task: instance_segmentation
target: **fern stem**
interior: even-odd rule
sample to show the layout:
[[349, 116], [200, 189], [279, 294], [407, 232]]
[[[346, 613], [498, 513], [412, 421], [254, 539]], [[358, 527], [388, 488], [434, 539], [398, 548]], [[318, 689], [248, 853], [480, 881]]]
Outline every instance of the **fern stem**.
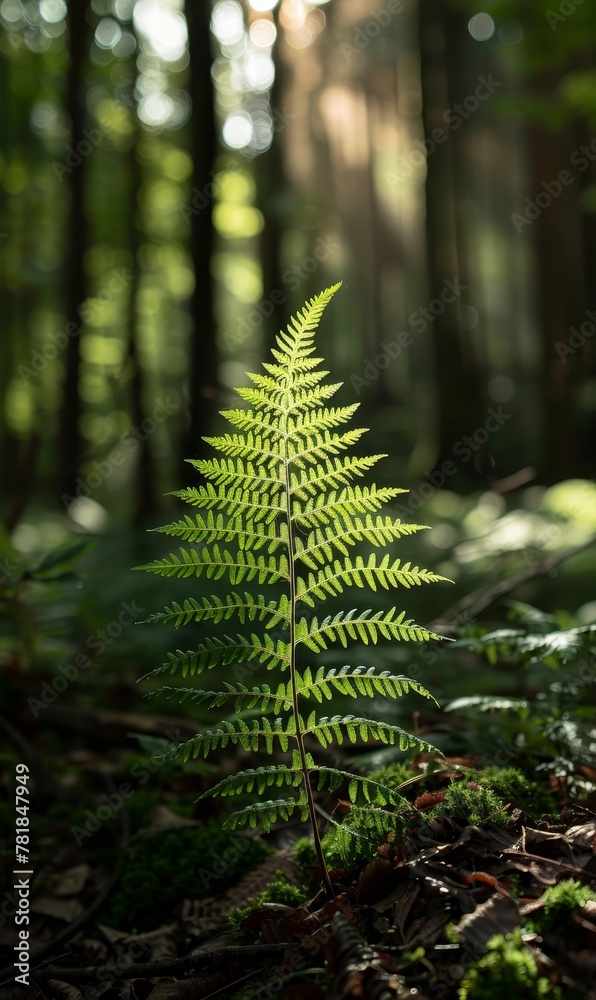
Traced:
[[297, 604], [296, 591], [294, 539], [291, 512], [290, 472], [290, 462], [284, 441], [284, 459], [286, 486], [286, 499], [288, 534], [289, 593], [290, 609], [289, 637], [290, 653], [290, 676], [293, 708], [296, 730], [296, 738], [300, 760], [315, 848], [321, 869], [323, 880], [327, 891], [333, 899], [335, 895], [324, 855], [318, 827], [314, 797], [309, 778], [309, 771], [304, 744], [304, 736], [300, 724], [300, 710], [296, 668], [296, 608]]

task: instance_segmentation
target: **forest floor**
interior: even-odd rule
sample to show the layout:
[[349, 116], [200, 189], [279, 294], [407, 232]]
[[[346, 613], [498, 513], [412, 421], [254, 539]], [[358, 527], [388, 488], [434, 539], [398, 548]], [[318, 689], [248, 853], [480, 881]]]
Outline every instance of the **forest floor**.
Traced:
[[[412, 791], [412, 810], [399, 836], [385, 838], [371, 857], [331, 868], [335, 899], [325, 898], [312, 848], [293, 849], [287, 830], [273, 831], [268, 838], [225, 837], [216, 818], [206, 824], [178, 814], [162, 803], [153, 808], [151, 826], [131, 836], [126, 802], [118, 812], [120, 848], [95, 849], [86, 835], [76, 847], [61, 833], [76, 813], [72, 794], [64, 797], [61, 819], [52, 821], [30, 858], [35, 873], [29, 906], [30, 985], [14, 984], [15, 908], [5, 892], [0, 931], [1, 1000], [56, 998], [60, 1000], [202, 998], [309, 1000], [349, 1000], [418, 997], [422, 1000], [512, 997], [596, 998], [596, 816], [591, 799], [573, 803], [566, 782], [544, 776], [545, 791], [559, 811], [536, 818], [524, 811], [530, 802], [498, 802], [497, 814], [474, 822], [474, 797], [485, 792], [465, 774], [473, 759], [447, 759], [422, 793]], [[442, 810], [449, 787], [457, 787], [461, 808]], [[117, 804], [112, 778], [99, 802]], [[198, 899], [192, 888], [198, 871], [204, 890]], [[88, 814], [103, 819], [100, 806]], [[171, 891], [178, 878], [178, 901]]]

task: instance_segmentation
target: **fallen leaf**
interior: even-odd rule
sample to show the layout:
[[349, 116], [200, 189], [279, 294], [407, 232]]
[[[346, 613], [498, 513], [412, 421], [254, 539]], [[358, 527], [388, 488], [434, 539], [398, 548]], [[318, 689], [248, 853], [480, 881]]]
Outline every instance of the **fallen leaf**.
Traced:
[[88, 864], [80, 864], [76, 866], [50, 876], [47, 881], [46, 890], [49, 895], [58, 896], [72, 896], [78, 894], [83, 888], [92, 870]]

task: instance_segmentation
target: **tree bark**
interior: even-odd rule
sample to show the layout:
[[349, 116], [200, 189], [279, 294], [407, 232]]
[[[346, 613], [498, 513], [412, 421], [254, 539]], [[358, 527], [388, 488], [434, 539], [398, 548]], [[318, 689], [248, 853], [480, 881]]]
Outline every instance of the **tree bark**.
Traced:
[[[213, 285], [210, 268], [213, 245], [212, 204], [209, 199], [207, 206], [191, 216], [190, 247], [195, 276], [195, 287], [191, 302], [192, 328], [189, 356], [189, 404], [188, 427], [182, 439], [181, 467], [187, 475], [187, 466], [183, 464], [185, 459], [201, 457], [206, 451], [200, 436], [206, 434], [215, 408], [217, 379], [217, 353]], [[211, 75], [210, 20], [211, 4], [203, 0], [189, 0], [186, 5], [190, 60], [190, 93], [193, 108], [191, 126], [193, 140], [193, 189], [203, 191], [213, 169], [216, 151], [213, 85]]]
[[[74, 497], [81, 456], [80, 420], [82, 409], [79, 391], [80, 359], [80, 307], [86, 296], [86, 277], [83, 265], [84, 255], [88, 245], [87, 223], [85, 209], [85, 181], [87, 170], [87, 159], [83, 156], [80, 164], [72, 168], [64, 180], [69, 189], [70, 203], [66, 234], [65, 273], [65, 295], [67, 323], [79, 328], [79, 333], [69, 337], [65, 353], [66, 371], [63, 386], [63, 402], [59, 417], [60, 484], [62, 493]], [[84, 68], [88, 57], [87, 4], [80, 0], [69, 0], [67, 16], [70, 60], [66, 84], [66, 109], [71, 121], [71, 145], [75, 147], [83, 136], [85, 113]]]
[[[475, 392], [474, 377], [465, 367], [458, 318], [458, 303], [449, 304], [429, 325], [435, 368], [437, 419], [437, 463], [453, 457], [453, 446], [464, 434], [472, 432], [477, 425], [476, 407], [473, 402]], [[449, 136], [447, 141], [437, 146], [427, 158], [426, 199], [426, 246], [429, 301], [440, 299], [446, 279], [453, 282], [461, 277], [454, 198], [454, 182], [451, 144], [453, 137]], [[449, 106], [449, 93], [445, 49], [450, 42], [444, 0], [421, 0], [420, 9], [421, 88], [423, 99], [423, 123], [425, 136], [430, 137], [434, 128], [445, 126], [443, 115]]]

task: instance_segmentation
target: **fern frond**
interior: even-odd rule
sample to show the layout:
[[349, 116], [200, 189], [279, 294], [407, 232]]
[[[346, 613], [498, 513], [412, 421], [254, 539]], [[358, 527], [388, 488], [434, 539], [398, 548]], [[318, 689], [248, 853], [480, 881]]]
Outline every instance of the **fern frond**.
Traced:
[[179, 703], [189, 700], [200, 704], [207, 703], [208, 709], [223, 707], [229, 700], [234, 699], [233, 710], [237, 715], [244, 709], [249, 711], [257, 706], [261, 713], [272, 711], [276, 714], [283, 708], [288, 709], [292, 703], [292, 698], [285, 685], [279, 685], [276, 691], [272, 692], [267, 683], [250, 689], [238, 682], [234, 684], [224, 681], [223, 685], [226, 690], [212, 691], [194, 688], [163, 686], [148, 694], [149, 698], [163, 695], [168, 699], [178, 698]]
[[184, 677], [202, 673], [206, 669], [211, 669], [216, 666], [256, 660], [270, 669], [275, 667], [286, 669], [290, 662], [290, 645], [277, 639], [276, 643], [268, 634], [261, 638], [253, 634], [248, 638], [238, 635], [235, 640], [227, 635], [223, 638], [207, 639], [195, 650], [169, 652], [167, 661], [146, 674], [145, 678], [159, 676], [165, 673], [173, 674], [179, 672]]
[[240, 397], [256, 408], [261, 408], [265, 411], [275, 411], [281, 416], [286, 416], [291, 413], [299, 412], [315, 408], [333, 396], [341, 387], [342, 383], [336, 383], [316, 387], [309, 390], [303, 389], [292, 395], [291, 405], [284, 407], [273, 402], [265, 391], [248, 387], [239, 387], [234, 389]]
[[197, 514], [194, 519], [187, 515], [182, 520], [154, 529], [158, 532], [181, 538], [185, 541], [195, 543], [222, 541], [231, 542], [236, 541], [241, 549], [249, 549], [258, 550], [266, 545], [269, 554], [281, 545], [287, 545], [287, 527], [282, 524], [277, 527], [273, 523], [251, 521], [238, 516], [225, 519], [221, 514], [214, 515], [212, 511], [208, 511], [205, 516]]
[[540, 635], [527, 635], [519, 642], [519, 651], [523, 654], [528, 654], [533, 662], [552, 656], [558, 657], [562, 664], [566, 664], [580, 653], [585, 643], [585, 638], [591, 634], [596, 633], [596, 625], [591, 624], [564, 630], [559, 630]]
[[306, 442], [311, 441], [325, 432], [348, 422], [360, 407], [360, 402], [342, 407], [327, 407], [290, 415], [287, 421], [287, 435], [294, 449], [299, 449]]
[[301, 469], [308, 468], [307, 462], [313, 464], [328, 457], [337, 455], [358, 441], [362, 435], [367, 432], [365, 428], [357, 428], [344, 432], [343, 434], [325, 435], [318, 434], [314, 437], [308, 435], [305, 441], [297, 442], [298, 450], [293, 450], [291, 436], [289, 442], [290, 449], [288, 460], [290, 466], [295, 465]]
[[289, 602], [286, 595], [282, 595], [279, 601], [266, 601], [262, 594], [254, 597], [248, 592], [243, 595], [233, 592], [222, 601], [216, 595], [202, 598], [202, 604], [193, 598], [185, 599], [182, 605], [174, 602], [162, 612], [151, 614], [146, 622], [158, 621], [167, 624], [172, 624], [177, 628], [192, 622], [211, 620], [216, 624], [237, 615], [240, 622], [251, 621], [267, 621], [266, 628], [270, 629], [279, 624], [285, 626], [289, 621]]
[[[245, 825], [267, 829], [297, 812], [302, 820], [309, 818], [328, 894], [334, 894], [319, 837], [313, 793], [345, 786], [355, 815], [364, 802], [369, 811], [359, 826], [387, 832], [396, 821], [388, 806], [412, 809], [396, 791], [364, 777], [317, 764], [306, 748], [309, 739], [322, 745], [375, 741], [408, 750], [439, 754], [432, 745], [392, 724], [347, 714], [318, 718], [312, 707], [338, 696], [397, 699], [411, 692], [434, 701], [428, 690], [415, 679], [365, 666], [333, 668], [302, 666], [308, 651], [320, 655], [332, 642], [345, 647], [354, 641], [369, 645], [383, 640], [426, 641], [441, 637], [407, 618], [405, 611], [343, 610], [327, 617], [314, 615], [315, 604], [337, 596], [350, 586], [390, 589], [443, 581], [444, 577], [387, 555], [352, 554], [359, 543], [380, 549], [425, 527], [401, 522], [379, 511], [406, 490], [356, 484], [384, 455], [355, 455], [351, 452], [366, 428], [345, 428], [360, 404], [332, 407], [329, 402], [342, 383], [329, 383], [323, 359], [316, 355], [314, 337], [321, 315], [339, 286], [332, 286], [308, 301], [276, 338], [271, 358], [260, 373], [247, 373], [250, 384], [234, 391], [247, 406], [221, 411], [234, 431], [204, 438], [216, 455], [188, 462], [207, 482], [172, 494], [200, 513], [186, 514], [157, 530], [189, 546], [139, 568], [166, 578], [228, 580], [230, 593], [205, 595], [200, 592], [169, 604], [148, 619], [177, 627], [236, 621], [247, 633], [202, 637], [195, 649], [173, 651], [147, 677], [192, 677], [218, 669], [217, 682], [196, 687], [167, 684], [151, 694], [235, 715], [160, 754], [162, 760], [201, 758], [232, 745], [254, 752], [291, 754], [291, 761], [255, 767], [223, 779], [208, 794], [231, 796], [252, 792], [262, 797], [270, 787], [290, 789], [291, 795], [246, 806], [228, 818], [227, 828]], [[250, 583], [273, 585], [273, 599], [241, 588]], [[276, 683], [241, 683], [241, 679], [271, 670]], [[308, 719], [300, 712], [308, 704]]]
[[167, 495], [176, 497], [183, 500], [192, 506], [222, 510], [227, 509], [231, 515], [250, 509], [253, 521], [271, 521], [284, 512], [285, 508], [273, 502], [274, 498], [265, 490], [259, 493], [250, 494], [243, 490], [227, 490], [222, 487], [215, 489], [210, 483], [203, 487], [194, 487], [172, 492]]
[[234, 830], [240, 826], [254, 829], [259, 825], [268, 833], [272, 825], [281, 819], [288, 821], [296, 810], [300, 809], [300, 818], [303, 822], [308, 819], [309, 813], [306, 796], [303, 791], [298, 797], [273, 800], [252, 804], [232, 814], [223, 822], [223, 828], [227, 830]]
[[283, 370], [291, 372], [295, 370], [308, 370], [308, 359], [313, 353], [315, 349], [313, 343], [315, 332], [326, 307], [342, 283], [337, 283], [310, 299], [304, 306], [290, 321], [285, 332], [281, 330], [276, 339], [276, 347], [271, 351], [274, 357]]
[[413, 811], [413, 805], [395, 790], [366, 777], [355, 775], [349, 772], [332, 768], [314, 765], [310, 772], [318, 775], [317, 790], [321, 792], [326, 786], [330, 792], [336, 791], [344, 782], [348, 782], [348, 794], [350, 801], [354, 804], [363, 799], [367, 804], [404, 806]]
[[[202, 794], [197, 801], [206, 797], [227, 796], [250, 792], [256, 787], [259, 795], [263, 794], [265, 788], [272, 786], [281, 787], [286, 784], [298, 788], [303, 782], [303, 776], [300, 755], [295, 748], [292, 752], [292, 762], [291, 766], [280, 764], [243, 770], [234, 775], [228, 776], [216, 785]], [[307, 759], [308, 764], [314, 766], [314, 760], [309, 753]]]
[[[376, 805], [371, 805], [366, 807], [353, 807], [347, 819], [340, 829], [353, 836], [363, 836], [362, 831], [370, 833], [377, 844], [383, 839], [396, 833], [396, 813]], [[359, 827], [360, 833], [350, 828], [350, 821]]]
[[341, 485], [350, 483], [354, 477], [362, 476], [381, 459], [388, 456], [382, 454], [378, 454], [373, 456], [330, 459], [321, 465], [299, 470], [297, 473], [290, 471], [290, 494], [301, 499], [306, 499], [310, 496], [316, 496], [325, 495], [325, 488], [330, 487], [337, 490]]
[[277, 741], [284, 752], [288, 750], [289, 740], [296, 740], [295, 719], [287, 721], [284, 730], [284, 721], [280, 717], [271, 723], [265, 716], [260, 720], [253, 720], [250, 726], [241, 719], [234, 724], [224, 720], [214, 731], [207, 730], [157, 755], [156, 759], [173, 761], [181, 757], [186, 762], [191, 758], [195, 759], [200, 756], [207, 757], [210, 752], [218, 748], [225, 749], [229, 744], [241, 746], [244, 750], [256, 752], [264, 747], [268, 754], [272, 754], [274, 741]]
[[256, 433], [249, 432], [245, 435], [237, 434], [227, 434], [216, 437], [204, 437], [204, 441], [216, 450], [229, 457], [245, 459], [255, 463], [272, 463], [283, 460], [283, 440], [279, 437], [272, 439]]
[[404, 523], [387, 516], [385, 518], [378, 516], [374, 518], [369, 513], [365, 519], [344, 517], [343, 525], [336, 522], [313, 531], [304, 542], [298, 537], [296, 541], [296, 558], [309, 568], [316, 570], [333, 559], [333, 547], [348, 557], [349, 553], [347, 546], [352, 546], [362, 541], [366, 541], [377, 547], [386, 546], [390, 541], [424, 530], [429, 526]]
[[[286, 364], [276, 364], [269, 362], [262, 362], [263, 368], [277, 379], [287, 379], [288, 375], [291, 374]], [[302, 357], [299, 364], [299, 371], [311, 371], [319, 365], [324, 363], [324, 358], [311, 357]]]
[[[267, 393], [269, 399], [276, 400], [282, 407], [287, 397], [287, 389], [283, 384], [280, 388], [280, 377], [274, 378], [269, 375], [264, 375], [253, 373], [247, 373], [252, 382]], [[304, 390], [311, 390], [320, 383], [329, 372], [320, 370], [304, 372], [298, 375], [294, 373], [291, 382], [292, 395], [295, 395]], [[283, 368], [279, 366], [282, 373]]]
[[232, 408], [220, 411], [221, 416], [225, 418], [229, 423], [243, 431], [256, 436], [261, 436], [264, 442], [271, 442], [275, 450], [287, 437], [287, 432], [274, 423], [272, 423], [269, 415], [249, 409]]
[[267, 475], [261, 466], [255, 466], [250, 462], [245, 462], [240, 459], [223, 459], [201, 460], [191, 459], [187, 461], [205, 477], [219, 486], [226, 486], [231, 484], [235, 487], [242, 486], [244, 490], [253, 490], [261, 488], [261, 484], [273, 495], [281, 491], [286, 481], [274, 475]]
[[308, 623], [303, 619], [298, 625], [296, 637], [297, 643], [302, 643], [315, 652], [327, 649], [328, 640], [340, 642], [345, 649], [349, 640], [360, 641], [367, 645], [371, 640], [376, 644], [379, 637], [405, 641], [426, 641], [441, 638], [410, 620], [405, 620], [405, 612], [398, 613], [395, 607], [386, 612], [373, 613], [370, 609], [357, 615], [357, 611], [340, 612], [333, 617], [328, 616], [320, 624], [315, 616]]
[[320, 497], [301, 500], [294, 495], [292, 505], [292, 519], [301, 527], [314, 527], [323, 526], [342, 519], [350, 519], [357, 513], [364, 513], [377, 511], [385, 504], [406, 491], [399, 488], [385, 488], [352, 486], [346, 489], [330, 492], [323, 501]]
[[410, 749], [415, 749], [419, 752], [436, 754], [440, 752], [437, 748], [400, 728], [390, 724], [348, 715], [343, 717], [339, 715], [328, 718], [324, 717], [317, 721], [315, 713], [311, 713], [303, 733], [314, 735], [324, 748], [334, 742], [342, 745], [346, 735], [351, 743], [356, 743], [359, 739], [364, 742], [368, 742], [369, 738], [379, 741], [387, 745], [396, 745], [403, 751]]
[[319, 667], [313, 675], [311, 668], [297, 674], [297, 688], [302, 698], [313, 698], [321, 704], [324, 698], [331, 700], [334, 690], [340, 694], [356, 698], [360, 696], [374, 697], [378, 695], [386, 697], [399, 698], [412, 691], [438, 704], [432, 694], [419, 682], [405, 676], [391, 674], [388, 670], [377, 674], [374, 667], [367, 668], [363, 666], [353, 667], [347, 665], [339, 669], [332, 668], [326, 671], [324, 667]]
[[[324, 600], [329, 596], [335, 596], [343, 592], [344, 586], [353, 585], [362, 588], [368, 585], [373, 591], [377, 591], [377, 584], [386, 589], [400, 585], [407, 588], [433, 582], [449, 582], [446, 578], [417, 567], [411, 567], [410, 561], [402, 565], [399, 559], [391, 563], [389, 555], [385, 555], [379, 563], [375, 554], [371, 554], [366, 564], [360, 555], [352, 562], [345, 558], [343, 565], [338, 561], [321, 568], [316, 575], [309, 574], [306, 582], [302, 579], [298, 579], [297, 592], [298, 600], [311, 606], [315, 605], [315, 599]], [[431, 637], [428, 632], [425, 638]]]
[[180, 549], [180, 558], [172, 552], [167, 559], [155, 560], [148, 564], [134, 568], [166, 577], [186, 578], [203, 574], [209, 578], [219, 579], [227, 573], [232, 585], [257, 578], [259, 583], [272, 582], [289, 579], [287, 558], [280, 555], [279, 560], [272, 556], [266, 557], [262, 555], [255, 558], [250, 550], [239, 551], [235, 558], [226, 550], [221, 550], [215, 545], [210, 549], [205, 547], [199, 551]]

